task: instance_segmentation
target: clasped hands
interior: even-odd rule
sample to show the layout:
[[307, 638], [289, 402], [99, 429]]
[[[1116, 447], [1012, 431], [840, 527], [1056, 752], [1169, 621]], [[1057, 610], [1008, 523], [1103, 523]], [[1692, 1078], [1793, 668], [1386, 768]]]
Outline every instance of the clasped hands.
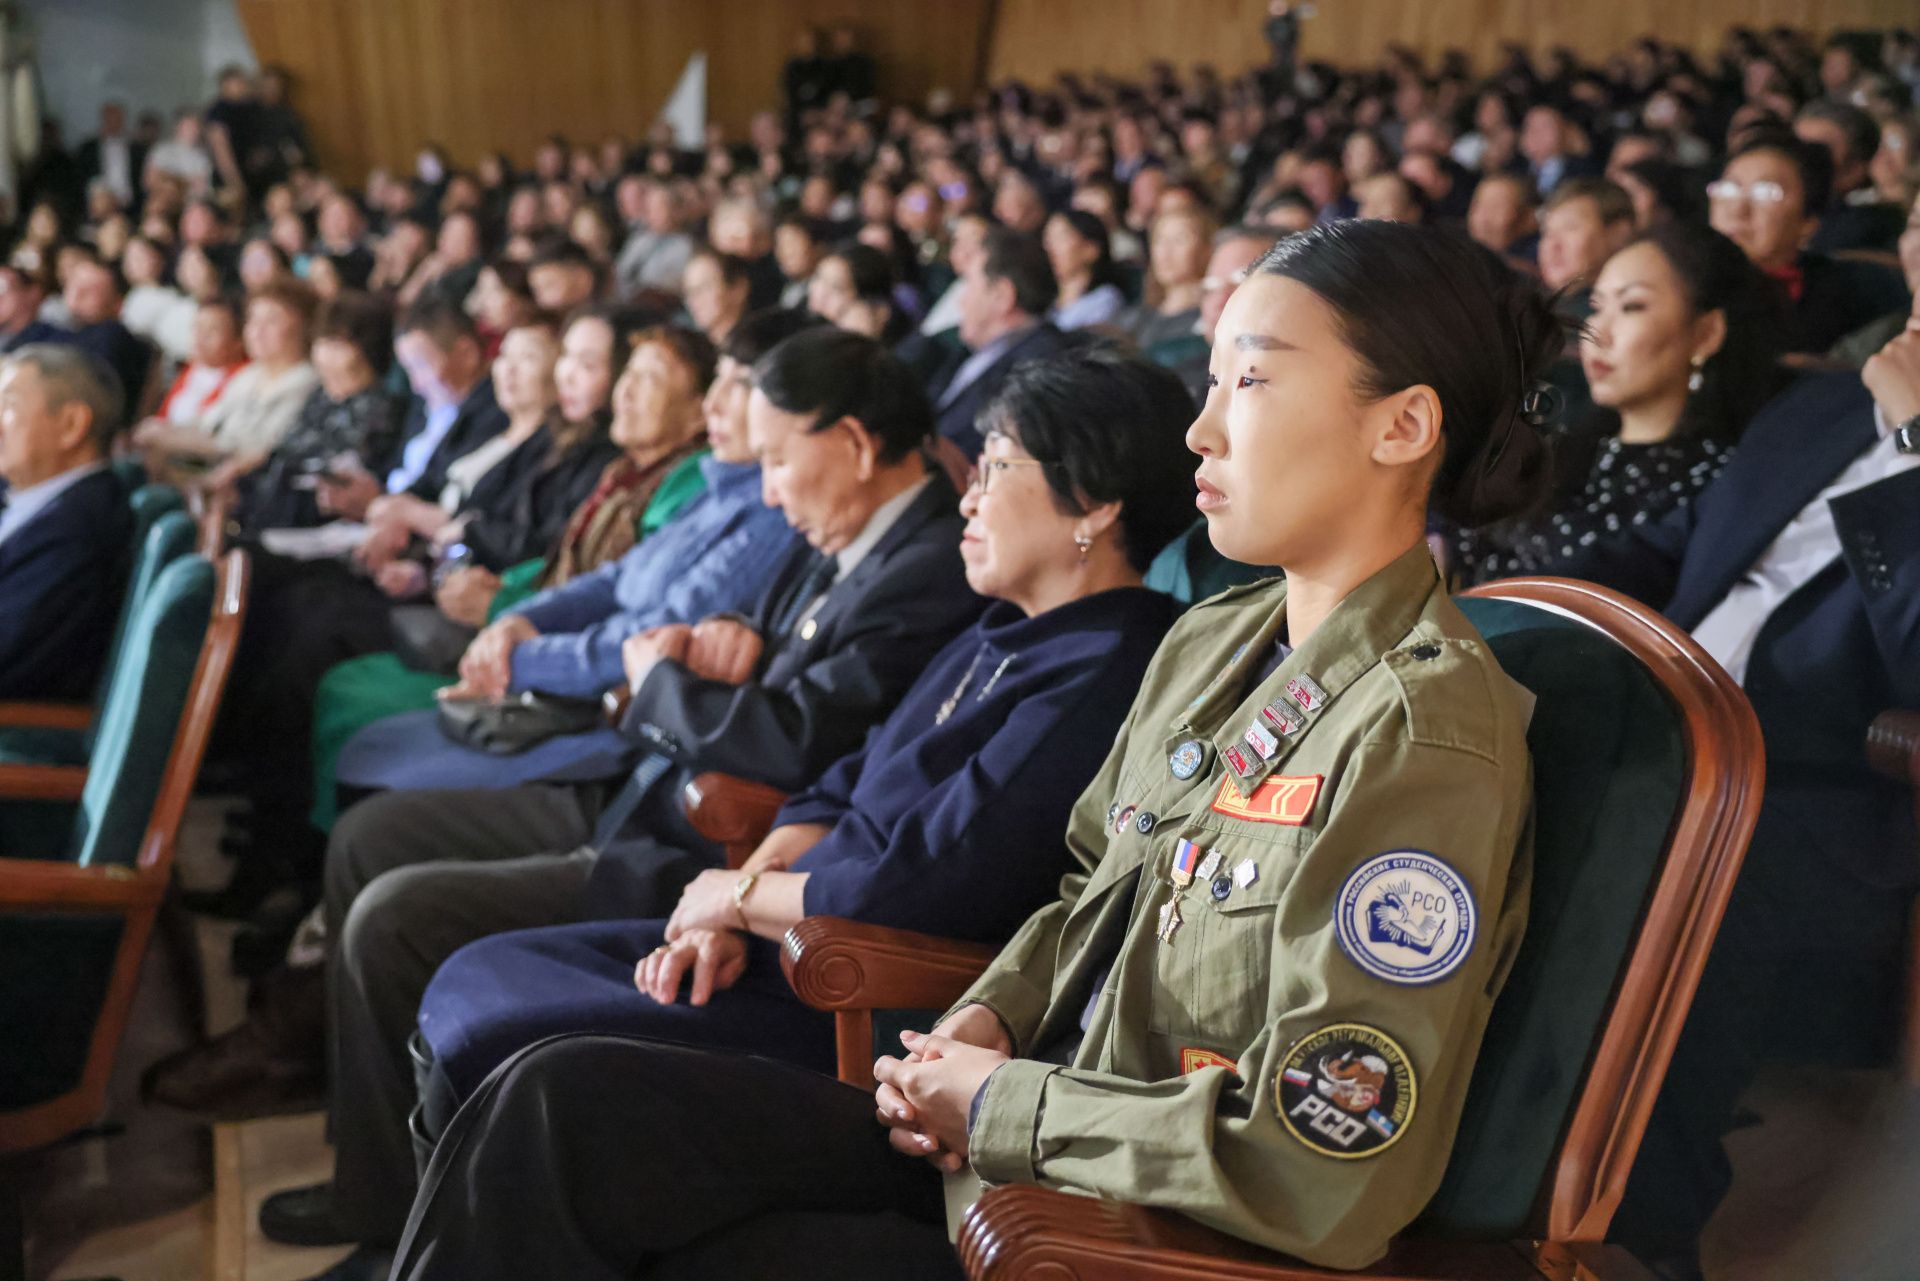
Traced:
[[735, 618], [711, 617], [693, 625], [678, 623], [653, 627], [627, 638], [622, 645], [623, 668], [630, 683], [636, 687], [659, 661], [674, 661], [685, 667], [692, 675], [732, 685], [742, 685], [752, 676], [765, 645], [758, 632]]
[[881, 1056], [874, 1064], [877, 1120], [888, 1129], [889, 1145], [903, 1154], [925, 1158], [944, 1174], [959, 1171], [968, 1157], [968, 1122], [972, 1101], [989, 1076], [1011, 1058], [1011, 1043], [998, 1017], [985, 1005], [970, 1004], [952, 1014], [929, 1034], [907, 1031], [900, 1034], [906, 1057]]

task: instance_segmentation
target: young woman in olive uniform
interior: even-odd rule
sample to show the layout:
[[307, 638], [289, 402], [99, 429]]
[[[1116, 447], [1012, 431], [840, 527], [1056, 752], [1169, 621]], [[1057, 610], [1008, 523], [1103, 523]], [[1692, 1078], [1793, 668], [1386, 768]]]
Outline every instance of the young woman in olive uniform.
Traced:
[[1161, 646], [1102, 771], [1074, 808], [1066, 839], [1077, 868], [931, 1035], [904, 1035], [906, 1055], [877, 1062], [878, 1098], [794, 1068], [654, 1043], [587, 1037], [549, 1041], [502, 1065], [450, 1126], [417, 1200], [395, 1277], [504, 1277], [540, 1259], [572, 1276], [928, 1276], [956, 1271], [938, 1222], [939, 1168], [958, 1202], [984, 1182], [1028, 1182], [1173, 1209], [1249, 1240], [1340, 1268], [1371, 1263], [1439, 1184], [1487, 1019], [1525, 927], [1530, 846], [1529, 695], [1507, 678], [1448, 597], [1423, 541], [1429, 508], [1468, 526], [1521, 510], [1540, 482], [1541, 446], [1522, 408], [1563, 337], [1540, 291], [1470, 242], [1399, 224], [1347, 221], [1283, 240], [1233, 296], [1217, 330], [1207, 404], [1188, 434], [1211, 540], [1230, 559], [1285, 566], [1288, 575], [1196, 606]]

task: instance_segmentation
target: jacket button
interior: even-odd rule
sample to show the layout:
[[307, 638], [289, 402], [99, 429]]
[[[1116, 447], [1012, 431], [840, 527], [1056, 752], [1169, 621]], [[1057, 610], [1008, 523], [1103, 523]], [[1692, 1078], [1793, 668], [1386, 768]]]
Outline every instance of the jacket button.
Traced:
[[1429, 661], [1440, 656], [1442, 651], [1440, 645], [1428, 642], [1415, 647], [1410, 653], [1413, 658], [1423, 661]]
[[1152, 833], [1158, 819], [1152, 812], [1142, 811], [1138, 815], [1135, 821], [1136, 830], [1143, 836]]

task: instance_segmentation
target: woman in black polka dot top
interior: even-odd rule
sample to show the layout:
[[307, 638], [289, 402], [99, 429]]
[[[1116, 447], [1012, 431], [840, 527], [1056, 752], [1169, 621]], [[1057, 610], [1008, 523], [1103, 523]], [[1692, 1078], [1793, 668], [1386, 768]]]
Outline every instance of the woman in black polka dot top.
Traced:
[[1671, 225], [1641, 235], [1608, 260], [1592, 288], [1593, 312], [1582, 333], [1579, 354], [1595, 408], [1555, 441], [1556, 486], [1550, 503], [1534, 515], [1453, 537], [1451, 566], [1464, 585], [1520, 575], [1551, 574], [1583, 548], [1658, 519], [1693, 500], [1728, 460], [1748, 420], [1781, 384], [1763, 281], [1731, 240], [1703, 227]]

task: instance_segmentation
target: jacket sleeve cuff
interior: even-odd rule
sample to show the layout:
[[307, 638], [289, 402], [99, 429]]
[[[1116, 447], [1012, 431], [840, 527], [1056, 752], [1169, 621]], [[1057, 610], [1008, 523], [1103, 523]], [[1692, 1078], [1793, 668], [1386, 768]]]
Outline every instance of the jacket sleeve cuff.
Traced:
[[1029, 984], [1019, 974], [997, 969], [990, 970], [958, 1001], [942, 1017], [941, 1022], [969, 1004], [983, 1004], [998, 1017], [1008, 1032], [1016, 1055], [1028, 1052], [1026, 1041], [1040, 1024], [1047, 1010], [1048, 995]]
[[1060, 1069], [1054, 1065], [1016, 1058], [998, 1067], [988, 1079], [991, 1087], [984, 1092], [969, 1140], [969, 1161], [976, 1175], [987, 1184], [1036, 1183], [1035, 1164], [1036, 1143], [1047, 1080]]

